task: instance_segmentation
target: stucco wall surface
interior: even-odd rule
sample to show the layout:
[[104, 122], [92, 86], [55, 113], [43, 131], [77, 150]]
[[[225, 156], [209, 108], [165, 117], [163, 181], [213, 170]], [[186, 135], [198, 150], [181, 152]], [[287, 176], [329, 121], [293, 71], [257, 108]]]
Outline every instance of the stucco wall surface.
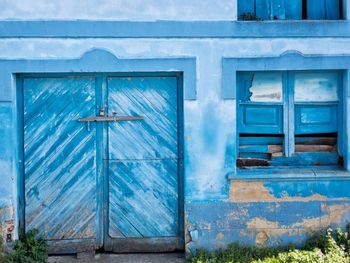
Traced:
[[[232, 172], [233, 157], [232, 153], [234, 140], [232, 136], [236, 114], [234, 100], [222, 100], [220, 96], [222, 80], [222, 57], [244, 57], [277, 56], [291, 49], [306, 54], [333, 55], [350, 54], [350, 41], [346, 39], [196, 39], [37, 39], [14, 39], [0, 39], [0, 59], [36, 59], [77, 58], [92, 48], [104, 48], [120, 58], [150, 58], [195, 57], [197, 65], [197, 100], [186, 100], [184, 104], [185, 156], [185, 186], [186, 220], [188, 229], [199, 232], [199, 240], [193, 240], [187, 236], [188, 249], [193, 250], [199, 247], [216, 248], [237, 240], [259, 244], [275, 244], [279, 242], [300, 241], [311, 231], [330, 225], [344, 225], [349, 218], [349, 195], [346, 190], [349, 180], [336, 182], [309, 180], [298, 180], [292, 183], [281, 180], [272, 184], [265, 182], [230, 182], [226, 176]], [[13, 151], [15, 136], [12, 112], [15, 102], [0, 102], [0, 161], [2, 176], [0, 196], [3, 222], [14, 222], [17, 208], [17, 190], [16, 182], [17, 176], [14, 171]], [[11, 87], [3, 87], [8, 92], [15, 94]], [[9, 232], [6, 227], [4, 234]]]
[[[79, 40], [65, 39], [0, 39], [0, 59], [34, 59], [77, 58], [92, 48], [102, 48], [110, 51], [120, 58], [158, 58], [181, 57], [195, 57], [197, 65], [197, 100], [185, 101], [185, 138], [187, 163], [186, 164], [186, 195], [189, 200], [193, 199], [198, 200], [224, 197], [228, 195], [228, 181], [226, 176], [230, 171], [230, 165], [233, 161], [230, 157], [230, 144], [232, 144], [232, 128], [236, 118], [235, 108], [232, 100], [221, 100], [222, 62], [222, 57], [244, 57], [277, 56], [287, 51], [293, 50], [306, 54], [325, 55], [350, 54], [350, 41], [346, 39], [246, 39], [242, 40], [208, 39], [199, 40], [161, 39], [124, 39], [114, 40], [92, 39]], [[3, 161], [4, 171], [11, 172], [10, 155], [1, 155], [7, 158]], [[0, 137], [5, 140], [4, 144], [12, 148], [11, 141], [4, 137]], [[7, 124], [1, 128], [9, 127], [8, 118], [2, 118]], [[5, 105], [12, 105], [4, 102], [4, 110], [8, 110]], [[9, 86], [7, 92], [14, 92]]]
[[51, 1], [39, 0], [35, 1], [1, 0], [0, 3], [1, 8], [0, 13], [0, 19], [51, 19], [60, 20], [64, 19], [117, 20], [138, 20], [142, 21], [151, 20], [230, 20], [234, 18], [236, 11], [236, 5], [234, 1], [228, 0], [213, 1], [211, 0], [193, 0], [189, 1], [183, 0], [150, 0], [146, 1], [138, 0], [89, 0], [83, 1], [73, 0]]

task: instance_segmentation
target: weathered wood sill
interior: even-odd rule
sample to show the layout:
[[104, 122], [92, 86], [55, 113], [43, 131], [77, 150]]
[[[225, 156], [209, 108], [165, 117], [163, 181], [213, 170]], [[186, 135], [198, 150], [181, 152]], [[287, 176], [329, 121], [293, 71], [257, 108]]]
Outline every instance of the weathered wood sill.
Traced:
[[228, 180], [248, 181], [267, 180], [265, 181], [286, 180], [350, 180], [350, 172], [345, 170], [340, 167], [323, 167], [323, 170], [319, 167], [305, 167], [301, 168], [292, 167], [288, 168], [276, 168], [270, 169], [266, 168], [248, 169], [238, 169], [236, 173], [228, 173]]

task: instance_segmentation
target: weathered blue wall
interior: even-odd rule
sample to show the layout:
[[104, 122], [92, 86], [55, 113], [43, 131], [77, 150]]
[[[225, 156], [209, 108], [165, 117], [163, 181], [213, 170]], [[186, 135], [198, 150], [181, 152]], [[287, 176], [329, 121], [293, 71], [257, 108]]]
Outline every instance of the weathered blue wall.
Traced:
[[188, 244], [188, 248], [193, 252], [198, 247], [202, 247], [214, 249], [223, 247], [229, 243], [239, 241], [247, 244], [268, 245], [288, 244], [289, 242], [300, 243], [312, 232], [329, 227], [344, 226], [350, 221], [349, 184], [349, 180], [330, 181], [326, 179], [299, 180], [295, 181], [279, 179], [281, 180], [249, 181], [232, 181], [230, 189], [230, 199], [221, 201], [191, 202], [187, 207], [187, 212], [190, 224], [198, 231], [199, 237], [198, 241]]
[[[289, 38], [281, 36], [277, 38], [202, 38], [198, 39], [134, 38], [6, 38], [0, 38], [0, 59], [38, 59], [77, 58], [92, 48], [101, 48], [109, 50], [119, 58], [150, 58], [195, 57], [197, 65], [197, 99], [184, 101], [185, 163], [185, 209], [186, 235], [191, 231], [192, 235], [187, 235], [187, 248], [191, 251], [201, 247], [212, 249], [224, 246], [233, 241], [239, 241], [254, 244], [276, 244], [280, 242], [302, 241], [311, 231], [333, 225], [345, 225], [350, 219], [350, 181], [345, 174], [345, 179], [317, 178], [245, 180], [229, 180], [228, 174], [232, 173], [233, 154], [236, 114], [235, 101], [221, 99], [222, 75], [222, 57], [246, 57], [277, 56], [287, 51], [292, 50], [311, 55], [350, 55], [350, 42], [348, 38]], [[80, 5], [71, 1], [25, 1], [12, 1], [0, 0], [0, 19], [66, 19], [155, 20], [159, 19], [178, 20], [231, 20], [235, 18], [236, 5], [233, 0], [217, 1], [169, 1], [165, 3], [166, 9], [156, 1], [116, 1], [103, 1], [88, 1], [82, 10]], [[13, 226], [18, 230], [17, 203], [17, 185], [18, 175], [15, 170], [16, 136], [13, 112], [15, 105], [14, 100], [0, 98], [0, 169], [1, 173], [0, 196], [0, 219], [3, 235], [13, 232]], [[15, 85], [6, 87], [7, 92], [6, 97], [15, 98]]]
[[127, 0], [120, 0], [116, 1], [110, 0], [87, 0], [83, 2], [76, 0], [49, 1], [41, 0], [37, 1], [1, 0], [0, 3], [1, 8], [0, 15], [0, 19], [77, 19], [118, 20], [138, 20], [142, 21], [149, 20], [229, 20], [235, 18], [236, 2], [229, 0], [221, 0], [214, 4], [212, 0], [194, 0], [190, 1], [182, 0], [161, 0], [163, 1], [151, 0], [146, 1], [138, 0], [129, 1]]
[[0, 129], [0, 169], [1, 173], [0, 196], [0, 213], [1, 231], [1, 235], [5, 238], [9, 234], [13, 235], [14, 231], [15, 220], [16, 198], [16, 189], [17, 185], [15, 176], [14, 176], [12, 167], [13, 165], [13, 158], [12, 154], [13, 144], [13, 132], [14, 128], [13, 125], [12, 110], [11, 103], [7, 102], [0, 102], [0, 118], [1, 122]]

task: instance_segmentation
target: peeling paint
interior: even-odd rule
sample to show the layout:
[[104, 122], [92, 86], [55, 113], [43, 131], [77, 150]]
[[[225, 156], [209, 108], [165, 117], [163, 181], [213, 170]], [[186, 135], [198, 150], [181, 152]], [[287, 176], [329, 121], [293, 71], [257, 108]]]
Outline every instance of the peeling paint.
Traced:
[[[271, 240], [275, 240], [277, 238], [285, 236], [285, 235], [290, 236], [295, 236], [299, 235], [299, 229], [287, 228], [281, 228], [277, 222], [269, 221], [263, 218], [258, 217], [251, 220], [247, 223], [247, 229], [240, 230], [240, 236], [249, 236], [256, 241], [255, 244], [260, 246], [267, 245]], [[254, 238], [255, 235], [255, 239]]]
[[299, 230], [291, 228], [281, 228], [277, 222], [270, 221], [260, 217], [250, 220], [247, 224], [247, 228], [239, 231], [240, 236], [249, 236], [250, 238], [255, 240], [255, 244], [261, 246], [266, 245], [272, 241], [270, 240], [276, 240], [276, 238], [282, 237], [286, 235], [289, 236], [295, 236], [299, 235]]
[[301, 102], [312, 101], [327, 101], [325, 102], [334, 101], [338, 100], [337, 90], [338, 82], [338, 75], [333, 72], [327, 73], [324, 72], [320, 73], [299, 73], [295, 75], [295, 101]]
[[186, 230], [184, 234], [185, 242], [185, 244], [188, 244], [192, 242], [191, 231], [196, 230], [196, 229], [195, 225], [191, 224], [188, 219], [188, 216], [186, 214], [186, 210], [184, 213], [185, 228]]
[[346, 223], [345, 221], [346, 224], [350, 222], [350, 215], [349, 217], [350, 211], [350, 204], [346, 203], [337, 205], [329, 205], [326, 203], [322, 203], [321, 206], [321, 212], [326, 213], [320, 219], [320, 223], [322, 228], [333, 226], [333, 225], [340, 226], [344, 225], [343, 222], [345, 219]]
[[224, 234], [221, 232], [219, 232], [216, 237], [216, 239], [220, 241], [224, 238]]
[[266, 243], [269, 239], [269, 238], [268, 234], [264, 231], [260, 232], [256, 235], [255, 243], [259, 246], [267, 244]]
[[241, 208], [243, 209], [235, 210], [229, 213], [228, 217], [232, 219], [235, 218], [240, 218], [245, 217], [249, 215], [249, 211], [248, 208]]
[[275, 229], [279, 228], [279, 227], [277, 222], [269, 221], [263, 218], [259, 217], [252, 219], [251, 220], [247, 222], [247, 229]]
[[[282, 193], [280, 198], [275, 197], [264, 185], [264, 182], [260, 181], [253, 182], [251, 181], [232, 181], [230, 185], [230, 199], [229, 197], [230, 202], [271, 202], [300, 201], [305, 202], [319, 200], [327, 200], [329, 197], [318, 194], [314, 194], [305, 197], [301, 196], [291, 196], [286, 192]], [[344, 200], [344, 198], [339, 198], [336, 200]]]
[[14, 219], [15, 211], [13, 207], [2, 207], [4, 208], [0, 208], [0, 227], [1, 229], [0, 238], [2, 238], [4, 243], [8, 243], [13, 241], [15, 237], [15, 221]]
[[266, 73], [256, 72], [253, 76], [252, 82], [250, 88], [249, 87], [250, 96], [249, 100], [253, 102], [282, 102], [282, 74], [278, 72], [279, 73], [274, 73], [270, 72]]
[[[291, 225], [286, 227], [281, 225], [276, 221], [271, 221], [264, 218], [260, 217], [253, 218], [248, 221], [246, 225], [246, 229], [240, 231], [240, 235], [245, 236], [249, 235], [253, 239], [255, 235], [255, 245], [266, 245], [271, 238], [281, 237], [285, 235], [289, 236], [300, 235], [300, 231], [308, 233], [312, 233], [321, 229], [325, 229], [331, 226], [342, 226], [342, 222], [346, 214], [350, 214], [350, 204], [331, 205], [323, 203], [321, 206], [321, 211], [325, 213], [324, 215], [318, 217], [308, 218], [304, 218], [301, 222], [297, 222]], [[350, 217], [346, 219], [348, 220], [350, 219]]]

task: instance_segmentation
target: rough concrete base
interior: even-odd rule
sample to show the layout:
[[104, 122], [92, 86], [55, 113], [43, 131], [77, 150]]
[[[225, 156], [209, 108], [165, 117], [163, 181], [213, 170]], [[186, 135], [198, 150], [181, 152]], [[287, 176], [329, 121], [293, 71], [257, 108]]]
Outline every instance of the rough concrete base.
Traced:
[[164, 253], [160, 254], [156, 253], [138, 254], [115, 254], [103, 253], [101, 254], [91, 255], [91, 257], [81, 257], [79, 258], [75, 255], [53, 256], [50, 256], [48, 262], [51, 263], [67, 263], [74, 262], [72, 263], [87, 262], [107, 263], [111, 262], [134, 263], [181, 263], [185, 262], [185, 257], [184, 253]]

